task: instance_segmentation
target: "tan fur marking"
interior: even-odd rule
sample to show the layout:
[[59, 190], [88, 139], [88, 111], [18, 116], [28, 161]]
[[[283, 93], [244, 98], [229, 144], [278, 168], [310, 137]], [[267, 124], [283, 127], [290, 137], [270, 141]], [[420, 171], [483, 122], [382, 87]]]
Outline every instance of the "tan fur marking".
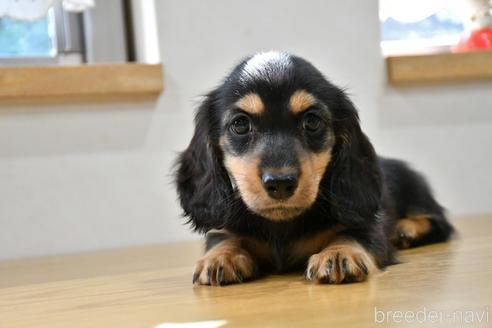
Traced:
[[330, 244], [330, 245], [320, 252], [311, 256], [309, 260], [306, 272], [306, 278], [320, 283], [327, 283], [338, 284], [344, 282], [354, 282], [366, 280], [369, 275], [379, 271], [373, 256], [369, 253], [358, 243], [352, 240], [338, 239]]
[[260, 241], [254, 238], [246, 237], [242, 236], [238, 236], [226, 229], [212, 229], [207, 232], [207, 236], [210, 233], [220, 233], [229, 236], [229, 239], [233, 239], [239, 246], [249, 252], [254, 259], [258, 259], [260, 261], [266, 261], [270, 259], [273, 254], [270, 246], [265, 242]]
[[431, 229], [431, 224], [428, 216], [424, 215], [419, 215], [406, 218], [399, 219], [397, 223], [393, 234], [391, 240], [394, 244], [400, 248], [407, 248], [411, 246], [411, 242], [423, 236], [428, 233]]
[[319, 252], [335, 239], [337, 235], [344, 227], [338, 225], [332, 228], [315, 234], [302, 239], [296, 242], [293, 246], [290, 254], [290, 258], [291, 262], [296, 263], [300, 261], [304, 261], [312, 255]]
[[226, 138], [223, 136], [219, 138], [219, 144], [222, 148], [223, 150], [227, 144]]
[[248, 158], [239, 157], [226, 155], [224, 161], [225, 166], [232, 176], [237, 185], [242, 198], [248, 205], [254, 205], [259, 197], [268, 197], [265, 192], [261, 182], [259, 168], [260, 159], [248, 157]]
[[316, 154], [310, 153], [300, 158], [301, 166], [301, 175], [299, 181], [299, 198], [297, 202], [311, 205], [316, 199], [318, 192], [319, 184], [331, 159], [331, 149], [328, 151]]
[[294, 92], [291, 97], [289, 101], [289, 107], [290, 111], [296, 114], [304, 111], [316, 103], [316, 98], [311, 94], [304, 90], [299, 90], [295, 92]]
[[265, 110], [264, 104], [261, 98], [258, 94], [254, 93], [249, 93], [237, 101], [236, 105], [244, 111], [250, 114], [257, 115], [258, 115], [264, 112]]
[[265, 265], [271, 265], [272, 261], [273, 254], [272, 249], [266, 242], [262, 242], [251, 238], [245, 238], [241, 238], [241, 243], [246, 250], [252, 255], [253, 259], [257, 261], [259, 264], [261, 263]]

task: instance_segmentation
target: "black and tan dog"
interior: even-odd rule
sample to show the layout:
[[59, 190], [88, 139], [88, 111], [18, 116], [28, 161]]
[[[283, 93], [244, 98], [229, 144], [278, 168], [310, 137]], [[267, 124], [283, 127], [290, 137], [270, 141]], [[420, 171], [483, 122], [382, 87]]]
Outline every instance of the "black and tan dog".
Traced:
[[207, 234], [206, 253], [197, 264], [192, 282], [201, 284], [220, 285], [245, 281], [266, 273], [305, 270], [306, 279], [322, 283], [344, 283], [364, 280], [373, 273], [394, 262], [394, 247], [405, 248], [447, 240], [454, 230], [444, 216], [443, 209], [434, 199], [424, 179], [400, 161], [378, 157], [368, 139], [361, 130], [356, 109], [344, 92], [326, 80], [316, 68], [301, 58], [284, 53], [268, 52], [249, 57], [239, 64], [218, 88], [209, 93], [197, 112], [195, 133], [188, 148], [182, 153], [178, 161], [176, 182], [181, 204], [194, 229]]

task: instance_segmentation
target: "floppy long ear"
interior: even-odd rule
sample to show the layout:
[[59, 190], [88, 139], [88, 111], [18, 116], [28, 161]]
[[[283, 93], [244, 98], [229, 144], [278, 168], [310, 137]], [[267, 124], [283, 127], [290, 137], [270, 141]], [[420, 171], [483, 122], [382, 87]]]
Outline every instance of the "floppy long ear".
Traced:
[[333, 213], [341, 223], [352, 227], [356, 227], [374, 219], [380, 207], [382, 188], [381, 172], [379, 168], [377, 156], [367, 136], [361, 131], [357, 111], [352, 103], [345, 94], [341, 91], [333, 123], [336, 137], [336, 142], [333, 152], [334, 157], [329, 172], [326, 186], [329, 190], [332, 205]]
[[188, 147], [180, 156], [177, 161], [176, 184], [180, 202], [186, 216], [187, 216], [195, 231], [206, 232], [211, 229], [218, 229], [223, 227], [225, 212], [223, 201], [233, 193], [230, 181], [222, 162], [222, 155], [218, 145], [218, 126], [214, 119], [217, 115], [218, 96], [216, 91], [209, 93], [199, 108], [195, 118], [195, 128], [194, 135]]

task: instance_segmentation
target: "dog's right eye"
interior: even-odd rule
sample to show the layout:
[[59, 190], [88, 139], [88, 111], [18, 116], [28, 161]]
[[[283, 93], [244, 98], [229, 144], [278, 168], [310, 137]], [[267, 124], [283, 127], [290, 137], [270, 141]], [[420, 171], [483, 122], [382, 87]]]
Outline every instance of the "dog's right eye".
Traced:
[[234, 118], [231, 125], [230, 129], [235, 133], [239, 135], [243, 135], [249, 133], [251, 129], [251, 125], [250, 120], [247, 116], [243, 115], [241, 115], [241, 116]]
[[311, 113], [307, 113], [304, 117], [303, 124], [303, 128], [307, 131], [313, 133], [319, 130], [322, 126], [323, 121], [322, 120], [318, 115]]

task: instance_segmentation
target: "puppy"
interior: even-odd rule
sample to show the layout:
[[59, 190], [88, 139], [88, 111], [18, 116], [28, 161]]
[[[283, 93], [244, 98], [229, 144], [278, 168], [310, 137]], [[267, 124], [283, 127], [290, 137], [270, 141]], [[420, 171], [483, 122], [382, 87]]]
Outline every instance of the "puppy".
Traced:
[[359, 125], [357, 110], [343, 91], [332, 84], [312, 65], [302, 58], [279, 52], [266, 52], [247, 58], [234, 69], [219, 87], [208, 94], [198, 110], [195, 121], [195, 132], [190, 144], [177, 161], [176, 182], [180, 203], [194, 230], [206, 234], [206, 253], [196, 266], [193, 283], [212, 285], [221, 285], [247, 281], [265, 274], [303, 270], [307, 279], [315, 282], [336, 284], [362, 281], [394, 261], [394, 249], [411, 247], [448, 240], [453, 230], [424, 179], [400, 161], [378, 157]]

